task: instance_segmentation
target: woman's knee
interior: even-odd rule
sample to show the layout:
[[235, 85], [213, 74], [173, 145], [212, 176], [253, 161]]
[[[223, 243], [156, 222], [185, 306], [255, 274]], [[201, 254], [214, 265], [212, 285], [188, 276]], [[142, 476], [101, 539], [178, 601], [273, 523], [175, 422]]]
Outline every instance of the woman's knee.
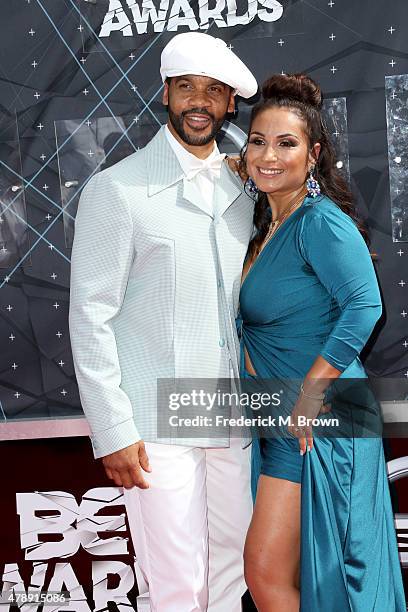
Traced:
[[265, 583], [270, 584], [275, 580], [273, 569], [274, 565], [273, 558], [270, 554], [260, 551], [255, 552], [246, 547], [244, 551], [244, 573], [246, 582], [249, 588]]
[[270, 556], [257, 555], [253, 555], [247, 552], [244, 555], [244, 572], [247, 585], [257, 609], [264, 610], [282, 612], [282, 610], [299, 610], [299, 586], [298, 581], [293, 578], [293, 572], [277, 571], [277, 567], [279, 563], [279, 558], [272, 560]]
[[264, 586], [269, 589], [274, 588], [278, 590], [281, 588], [298, 587], [298, 580], [299, 560], [292, 557], [288, 559], [276, 552], [279, 548], [273, 548], [270, 550], [263, 550], [259, 548], [255, 551], [251, 546], [246, 546], [244, 552], [244, 569], [245, 579], [249, 589], [255, 590]]

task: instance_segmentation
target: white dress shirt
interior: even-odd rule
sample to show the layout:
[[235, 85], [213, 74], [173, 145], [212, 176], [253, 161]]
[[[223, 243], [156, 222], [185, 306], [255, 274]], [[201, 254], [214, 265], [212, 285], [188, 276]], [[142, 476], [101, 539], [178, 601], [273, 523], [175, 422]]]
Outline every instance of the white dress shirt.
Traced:
[[[214, 217], [213, 199], [214, 191], [214, 179], [220, 177], [221, 164], [226, 154], [221, 154], [215, 142], [213, 150], [207, 158], [203, 159], [198, 158], [187, 150], [182, 145], [174, 136], [166, 124], [165, 129], [165, 133], [169, 143], [173, 150], [187, 179], [191, 181], [197, 188], [208, 207], [208, 212]], [[209, 167], [213, 170], [209, 172]]]

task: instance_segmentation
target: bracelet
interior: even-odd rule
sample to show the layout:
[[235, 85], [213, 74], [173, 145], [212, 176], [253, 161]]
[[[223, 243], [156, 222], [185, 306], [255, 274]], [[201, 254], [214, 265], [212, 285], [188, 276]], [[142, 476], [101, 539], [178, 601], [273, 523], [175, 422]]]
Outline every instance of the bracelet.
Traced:
[[308, 395], [304, 390], [304, 385], [302, 382], [300, 389], [301, 393], [306, 397], [309, 399], [315, 400], [323, 402], [324, 401], [325, 393], [320, 394], [317, 396]]

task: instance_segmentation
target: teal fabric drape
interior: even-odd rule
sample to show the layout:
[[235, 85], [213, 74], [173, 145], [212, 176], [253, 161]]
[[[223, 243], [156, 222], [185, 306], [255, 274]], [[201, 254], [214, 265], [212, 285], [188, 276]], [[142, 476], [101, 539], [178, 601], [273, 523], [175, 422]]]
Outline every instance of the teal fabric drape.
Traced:
[[[308, 198], [278, 230], [257, 259], [242, 285], [240, 303], [242, 350], [246, 347], [258, 379], [303, 379], [317, 356], [321, 355], [342, 373], [340, 378], [366, 378], [359, 356], [381, 312], [380, 294], [369, 252], [353, 221], [325, 196], [313, 200]], [[361, 438], [355, 437], [329, 438], [317, 437], [312, 451], [304, 456], [301, 467], [301, 612], [405, 612], [406, 608], [381, 437]], [[253, 492], [264, 460], [258, 439], [253, 440]], [[242, 374], [246, 375], [241, 354]]]

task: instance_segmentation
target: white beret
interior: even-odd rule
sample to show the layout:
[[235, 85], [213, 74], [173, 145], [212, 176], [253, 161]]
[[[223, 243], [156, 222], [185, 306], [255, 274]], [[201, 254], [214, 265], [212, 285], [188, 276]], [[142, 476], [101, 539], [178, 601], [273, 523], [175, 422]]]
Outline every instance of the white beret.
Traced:
[[244, 98], [248, 98], [254, 95], [258, 88], [256, 79], [246, 66], [227, 46], [223, 40], [204, 33], [189, 32], [179, 34], [173, 37], [163, 50], [161, 56], [161, 66], [160, 71], [163, 83], [169, 77], [181, 76], [189, 74], [207, 76], [218, 80], [232, 87], [236, 93]]

